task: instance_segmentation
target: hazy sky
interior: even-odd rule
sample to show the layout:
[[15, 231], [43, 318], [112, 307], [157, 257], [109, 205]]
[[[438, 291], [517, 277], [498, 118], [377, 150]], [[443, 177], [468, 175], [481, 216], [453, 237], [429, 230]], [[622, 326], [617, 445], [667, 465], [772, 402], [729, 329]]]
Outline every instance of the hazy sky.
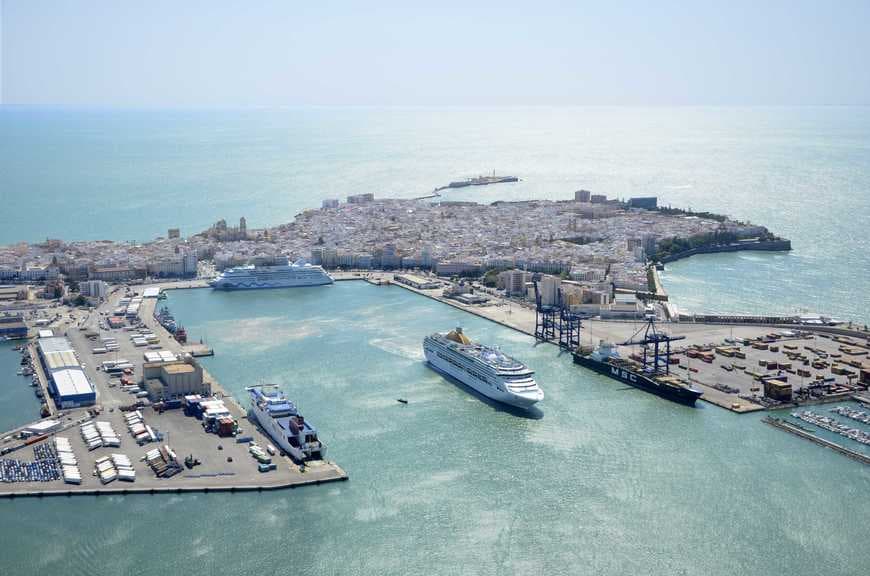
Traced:
[[786, 1], [765, 0], [592, 2], [442, 0], [437, 2], [256, 1], [2, 0], [2, 100], [5, 104], [154, 107], [332, 105], [815, 104], [870, 104], [870, 0]]

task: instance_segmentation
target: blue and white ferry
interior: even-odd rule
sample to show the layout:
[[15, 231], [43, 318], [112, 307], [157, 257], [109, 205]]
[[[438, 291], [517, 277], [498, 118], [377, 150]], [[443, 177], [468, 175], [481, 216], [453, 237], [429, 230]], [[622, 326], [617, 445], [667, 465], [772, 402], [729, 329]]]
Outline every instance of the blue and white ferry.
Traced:
[[299, 413], [294, 403], [288, 400], [277, 385], [260, 385], [246, 388], [250, 395], [251, 405], [249, 413], [278, 447], [297, 461], [322, 460], [325, 456], [326, 447], [319, 441], [316, 428]]

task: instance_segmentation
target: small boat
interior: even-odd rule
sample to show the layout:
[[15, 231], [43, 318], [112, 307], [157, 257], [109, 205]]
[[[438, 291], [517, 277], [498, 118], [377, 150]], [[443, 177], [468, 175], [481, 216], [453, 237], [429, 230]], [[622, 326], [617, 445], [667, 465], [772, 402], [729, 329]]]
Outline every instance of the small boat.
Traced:
[[408, 404], [408, 401], [406, 399], [400, 398], [396, 401], [402, 404]]

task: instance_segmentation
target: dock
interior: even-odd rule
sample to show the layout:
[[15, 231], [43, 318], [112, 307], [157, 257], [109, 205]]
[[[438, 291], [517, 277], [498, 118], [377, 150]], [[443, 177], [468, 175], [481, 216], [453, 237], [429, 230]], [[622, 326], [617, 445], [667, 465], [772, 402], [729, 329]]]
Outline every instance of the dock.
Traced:
[[48, 406], [48, 418], [52, 418], [56, 416], [58, 412], [55, 402], [50, 392], [48, 382], [48, 377], [45, 373], [42, 364], [39, 359], [36, 345], [32, 342], [28, 344], [27, 349], [31, 359], [35, 376], [37, 377], [38, 385], [43, 394], [42, 401]]
[[[197, 417], [184, 415], [181, 409], [157, 410], [149, 406], [139, 408], [145, 423], [163, 436], [159, 442], [138, 445], [128, 430], [121, 408], [135, 402], [136, 398], [124, 391], [104, 372], [96, 369], [106, 357], [94, 354], [92, 348], [96, 344], [87, 338], [88, 327], [69, 329], [67, 335], [97, 392], [97, 405], [57, 410], [48, 396], [52, 416], [62, 421], [61, 429], [31, 444], [18, 440], [10, 441], [2, 447], [12, 449], [3, 458], [31, 461], [35, 458], [34, 447], [53, 442], [54, 437], [68, 438], [81, 473], [81, 484], [65, 484], [63, 480], [5, 482], [0, 485], [0, 498], [89, 495], [134, 494], [175, 494], [191, 492], [241, 492], [278, 490], [348, 480], [348, 474], [337, 464], [328, 460], [307, 461], [303, 464], [295, 462], [288, 456], [271, 455], [277, 469], [260, 473], [255, 459], [248, 453], [249, 443], [205, 432]], [[262, 448], [274, 442], [253, 422], [248, 420], [246, 408], [223, 387], [216, 378], [203, 368], [203, 379], [210, 383], [213, 395], [221, 398], [240, 428], [239, 437], [251, 437]], [[179, 460], [191, 455], [201, 462], [191, 469], [185, 468], [170, 478], [158, 477], [143, 460], [145, 452], [168, 444]], [[92, 474], [97, 460], [110, 454], [123, 454], [132, 461], [136, 478], [132, 483], [116, 480], [104, 485]], [[141, 322], [157, 336], [163, 349], [179, 354], [191, 350], [203, 352], [211, 349], [201, 345], [183, 346], [153, 318], [153, 310], [159, 301], [145, 298], [140, 309]], [[89, 450], [80, 432], [80, 425], [95, 421], [108, 422], [121, 440], [119, 447], [105, 447]], [[133, 346], [126, 331], [98, 329], [99, 334], [116, 338], [121, 347], [116, 356], [133, 362], [135, 379], [141, 379], [144, 349]], [[39, 361], [35, 359], [34, 366], [43, 387], [48, 383]], [[111, 311], [112, 302], [103, 305]], [[99, 321], [99, 314], [93, 314], [94, 321]]]
[[778, 429], [784, 430], [795, 435], [809, 440], [817, 444], [831, 449], [847, 456], [866, 465], [870, 465], [870, 459], [867, 455], [845, 447], [835, 442], [820, 437], [801, 427], [779, 418], [768, 416], [762, 421]]
[[[827, 354], [835, 354], [839, 343], [824, 337], [778, 338], [772, 345], [783, 347], [777, 352], [758, 350], [749, 345], [725, 344], [726, 339], [737, 337], [751, 339], [764, 338], [781, 328], [763, 325], [734, 326], [715, 324], [667, 322], [660, 325], [670, 334], [686, 336], [686, 347], [674, 350], [674, 355], [681, 363], [671, 366], [671, 373], [692, 384], [703, 392], [700, 400], [739, 414], [750, 413], [769, 409], [757, 399], [749, 398], [755, 394], [752, 389], [761, 386], [743, 370], [724, 370], [722, 366], [732, 364], [735, 359], [714, 354], [710, 362], [694, 361], [686, 357], [688, 347], [711, 350], [717, 347], [739, 347], [745, 351], [747, 369], [762, 359], [786, 363], [786, 344], [803, 350], [805, 346], [824, 348]], [[442, 289], [422, 289], [393, 281], [394, 285], [496, 323], [534, 338], [536, 317], [534, 307], [492, 296], [489, 305], [465, 304], [443, 296]], [[636, 331], [640, 321], [624, 320], [598, 320], [588, 319], [583, 321], [582, 338], [584, 344], [592, 345], [600, 340], [615, 342], [625, 341]], [[853, 392], [845, 391], [812, 398], [801, 398], [799, 402], [782, 404], [775, 407], [782, 407], [842, 401]], [[803, 384], [802, 379], [793, 374], [789, 374], [796, 389]], [[812, 379], [806, 378], [806, 384], [810, 384]], [[813, 375], [822, 373], [814, 370]]]

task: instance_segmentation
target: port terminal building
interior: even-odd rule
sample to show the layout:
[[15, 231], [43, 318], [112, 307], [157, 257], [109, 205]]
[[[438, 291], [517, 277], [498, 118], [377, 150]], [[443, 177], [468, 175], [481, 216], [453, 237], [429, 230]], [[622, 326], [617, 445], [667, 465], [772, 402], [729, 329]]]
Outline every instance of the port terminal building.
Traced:
[[191, 395], [211, 396], [211, 384], [204, 379], [203, 369], [195, 359], [188, 354], [183, 359], [171, 361], [147, 362], [143, 364], [143, 380], [150, 399], [155, 402], [178, 399]]
[[96, 393], [93, 384], [89, 381], [80, 364], [72, 346], [68, 339], [64, 337], [39, 338], [37, 342], [37, 348], [41, 364], [48, 379], [49, 391], [55, 398], [57, 405], [64, 409], [93, 405], [96, 401]]
[[434, 289], [439, 287], [440, 283], [435, 280], [411, 274], [396, 274], [392, 277], [395, 282], [407, 285], [417, 289]]

